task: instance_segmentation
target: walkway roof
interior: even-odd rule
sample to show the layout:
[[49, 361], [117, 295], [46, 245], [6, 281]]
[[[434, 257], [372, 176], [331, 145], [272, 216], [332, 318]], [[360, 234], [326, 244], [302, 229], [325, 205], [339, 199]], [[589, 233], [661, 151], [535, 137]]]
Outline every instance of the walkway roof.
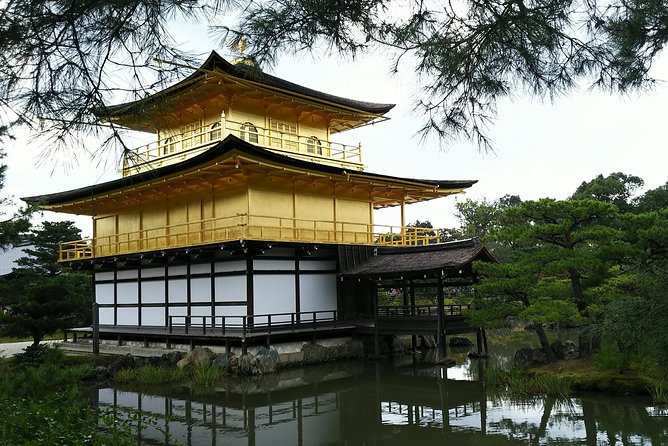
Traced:
[[437, 244], [408, 247], [392, 248], [379, 247], [375, 255], [348, 271], [342, 273], [342, 277], [357, 278], [402, 279], [418, 279], [438, 277], [456, 278], [471, 277], [470, 265], [475, 261], [496, 261], [490, 252], [474, 238], [470, 239]]

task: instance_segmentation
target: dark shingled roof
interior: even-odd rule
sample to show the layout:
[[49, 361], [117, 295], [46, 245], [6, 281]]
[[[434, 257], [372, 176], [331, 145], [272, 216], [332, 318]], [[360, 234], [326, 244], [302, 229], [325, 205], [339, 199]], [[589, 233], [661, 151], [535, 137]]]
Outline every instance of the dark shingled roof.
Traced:
[[397, 278], [401, 276], [405, 278], [418, 277], [435, 274], [440, 275], [467, 267], [474, 261], [479, 260], [496, 262], [495, 258], [475, 238], [457, 241], [430, 245], [407, 247], [378, 248], [377, 254], [351, 270], [343, 272], [343, 277], [372, 278]]
[[189, 169], [207, 165], [225, 156], [229, 151], [236, 150], [241, 153], [293, 167], [306, 169], [317, 172], [352, 176], [367, 179], [400, 183], [404, 182], [446, 189], [461, 189], [471, 187], [478, 180], [425, 180], [404, 178], [358, 171], [350, 172], [343, 168], [306, 161], [272, 152], [244, 141], [232, 135], [227, 137], [204, 152], [178, 163], [103, 183], [67, 191], [44, 195], [21, 198], [26, 202], [44, 205], [48, 205], [88, 198], [104, 193], [112, 192], [144, 183], [152, 182]]
[[[136, 101], [107, 107], [106, 113], [111, 116], [131, 112], [135, 107], [149, 104], [155, 101], [160, 101], [165, 94], [173, 93], [189, 87], [197, 80], [208, 72], [218, 69], [236, 78], [258, 83], [268, 87], [286, 91], [309, 97], [312, 101], [331, 106], [336, 106], [368, 113], [383, 115], [393, 108], [396, 104], [383, 104], [366, 102], [337, 96], [311, 89], [285, 80], [266, 73], [259, 69], [240, 63], [235, 65], [227, 61], [216, 52], [212, 51], [208, 58], [200, 68], [189, 76], [166, 90]], [[99, 116], [104, 113], [100, 110], [93, 111]]]

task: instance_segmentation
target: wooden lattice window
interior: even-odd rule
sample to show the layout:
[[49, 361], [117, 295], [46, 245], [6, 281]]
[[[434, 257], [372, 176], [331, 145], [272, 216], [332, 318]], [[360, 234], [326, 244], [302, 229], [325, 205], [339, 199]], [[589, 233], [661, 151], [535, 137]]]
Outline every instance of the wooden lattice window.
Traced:
[[322, 144], [320, 140], [316, 137], [314, 136], [310, 136], [307, 140], [307, 152], [315, 154], [322, 155]]
[[186, 125], [181, 128], [182, 132], [182, 145], [183, 151], [202, 143], [202, 125], [201, 121], [196, 121], [196, 122]]
[[271, 136], [272, 134], [271, 142], [271, 146], [281, 148], [288, 150], [297, 151], [298, 149], [298, 143], [297, 128], [296, 124], [293, 124], [272, 120], [270, 124]]
[[209, 141], [213, 141], [217, 140], [221, 138], [221, 126], [220, 122], [214, 122], [209, 128]]
[[240, 138], [249, 142], [258, 144], [258, 132], [257, 128], [252, 122], [246, 122], [240, 125]]

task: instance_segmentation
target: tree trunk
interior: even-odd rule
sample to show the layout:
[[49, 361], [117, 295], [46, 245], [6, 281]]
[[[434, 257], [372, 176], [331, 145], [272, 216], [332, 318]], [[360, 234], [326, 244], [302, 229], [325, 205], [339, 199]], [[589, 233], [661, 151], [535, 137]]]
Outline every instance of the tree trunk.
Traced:
[[[534, 323], [534, 328], [536, 333], [538, 337], [543, 350], [545, 352], [548, 362], [552, 363], [556, 362], [556, 358], [552, 350], [548, 339], [542, 326]], [[523, 294], [518, 296], [525, 306], [529, 308], [530, 304], [528, 297]]]
[[584, 316], [584, 313], [587, 307], [582, 288], [581, 281], [581, 274], [575, 269], [573, 268], [569, 270], [569, 277], [571, 281], [574, 300], [579, 312]]
[[535, 330], [538, 337], [539, 337], [540, 343], [546, 355], [548, 362], [552, 363], [556, 362], [556, 358], [552, 350], [548, 339], [542, 326], [538, 325], [535, 325]]

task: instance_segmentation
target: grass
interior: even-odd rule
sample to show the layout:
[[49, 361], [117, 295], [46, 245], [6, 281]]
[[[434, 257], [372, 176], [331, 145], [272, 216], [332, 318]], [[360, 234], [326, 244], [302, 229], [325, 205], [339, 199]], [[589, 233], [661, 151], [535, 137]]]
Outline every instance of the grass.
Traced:
[[663, 379], [661, 380], [655, 380], [648, 386], [648, 390], [655, 404], [668, 404], [668, 380]]
[[193, 382], [197, 385], [208, 387], [212, 386], [223, 376], [223, 372], [218, 368], [214, 366], [209, 365], [202, 367], [192, 369], [192, 378]]
[[195, 367], [184, 369], [174, 367], [170, 368], [148, 365], [136, 368], [120, 370], [115, 373], [113, 377], [114, 382], [121, 384], [137, 384], [152, 385], [169, 384], [183, 382], [190, 380], [194, 384], [198, 386], [211, 387], [225, 375], [223, 371], [213, 366]]
[[486, 369], [484, 376], [484, 380], [487, 385], [501, 388], [510, 392], [516, 395], [542, 395], [560, 397], [565, 397], [571, 395], [573, 388], [573, 384], [572, 379], [544, 374], [536, 374], [518, 369], [511, 369], [507, 371], [502, 369]]
[[618, 394], [647, 394], [661, 396], [662, 392], [666, 396], [668, 386], [657, 386], [656, 382], [646, 370], [641, 370], [636, 367], [625, 368], [621, 373], [616, 367], [610, 368], [601, 368], [601, 362], [588, 358], [564, 361], [532, 368], [529, 372], [538, 375], [547, 375], [570, 379], [573, 384], [573, 389], [579, 391], [591, 391]]
[[146, 365], [137, 368], [120, 370], [114, 374], [113, 378], [116, 383], [124, 384], [133, 383], [145, 384], [152, 385], [166, 384], [184, 381], [189, 378], [188, 372], [180, 368], [169, 368]]

